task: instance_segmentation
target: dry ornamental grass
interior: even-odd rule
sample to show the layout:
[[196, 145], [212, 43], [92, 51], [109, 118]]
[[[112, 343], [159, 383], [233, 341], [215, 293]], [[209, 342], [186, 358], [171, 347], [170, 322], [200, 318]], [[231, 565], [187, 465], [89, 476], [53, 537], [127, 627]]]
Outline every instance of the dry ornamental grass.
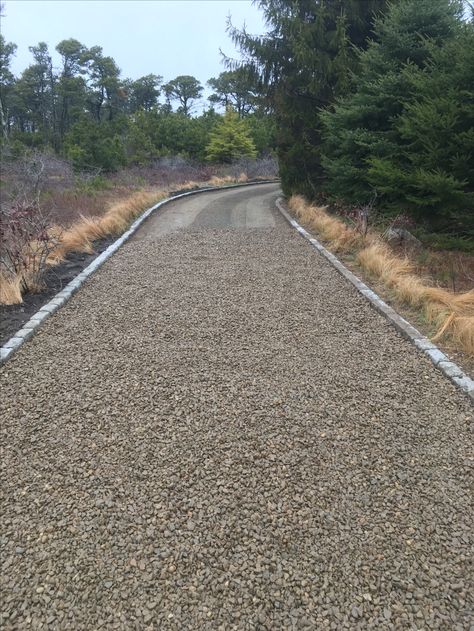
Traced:
[[[118, 235], [125, 231], [130, 223], [134, 219], [149, 206], [165, 196], [166, 192], [153, 190], [142, 192], [137, 192], [118, 202], [112, 203], [103, 215], [98, 217], [91, 217], [81, 216], [79, 220], [64, 230], [59, 226], [53, 226], [48, 230], [50, 238], [56, 240], [57, 244], [49, 254], [47, 260], [47, 266], [54, 266], [64, 261], [67, 255], [72, 252], [78, 252], [93, 253], [93, 242], [111, 235]], [[18, 304], [22, 302], [22, 289], [23, 281], [33, 270], [26, 269], [15, 275], [0, 273], [0, 303], [4, 305]], [[30, 290], [35, 289], [28, 283]], [[38, 285], [37, 290], [42, 289]]]
[[13, 277], [9, 277], [4, 274], [0, 274], [0, 304], [9, 305], [18, 304], [22, 302], [21, 282], [21, 278], [17, 276]]

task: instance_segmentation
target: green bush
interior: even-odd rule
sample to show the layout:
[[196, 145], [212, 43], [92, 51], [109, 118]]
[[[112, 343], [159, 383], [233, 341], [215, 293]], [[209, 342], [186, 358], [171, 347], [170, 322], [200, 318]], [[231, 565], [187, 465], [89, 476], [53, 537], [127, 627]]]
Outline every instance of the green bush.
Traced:
[[72, 161], [74, 168], [81, 170], [87, 170], [93, 168], [99, 168], [106, 172], [114, 172], [127, 163], [124, 140], [124, 135], [127, 125], [126, 118], [109, 122], [98, 122], [88, 119], [84, 119], [74, 125], [65, 137], [64, 153], [67, 158]]
[[460, 236], [451, 234], [439, 233], [441, 232], [434, 233], [426, 232], [421, 229], [415, 230], [412, 231], [418, 239], [426, 246], [432, 249], [439, 250], [452, 250], [464, 252], [470, 254], [474, 254], [474, 230], [470, 235]]
[[76, 190], [82, 193], [93, 195], [99, 192], [111, 189], [113, 186], [110, 180], [100, 175], [99, 175], [85, 179], [77, 178], [75, 186]]

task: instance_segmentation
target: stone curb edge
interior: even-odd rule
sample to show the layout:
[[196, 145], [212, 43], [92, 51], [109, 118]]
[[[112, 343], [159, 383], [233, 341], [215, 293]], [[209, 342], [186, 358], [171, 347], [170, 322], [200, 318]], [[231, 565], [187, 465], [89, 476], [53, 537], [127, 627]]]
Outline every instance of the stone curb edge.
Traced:
[[304, 238], [308, 240], [315, 249], [330, 262], [333, 267], [343, 276], [371, 303], [372, 307], [386, 318], [403, 336], [407, 338], [421, 351], [460, 389], [474, 402], [474, 382], [458, 365], [453, 362], [434, 344], [394, 310], [363, 282], [343, 265], [336, 256], [329, 251], [294, 219], [283, 206], [283, 197], [276, 200], [277, 207], [288, 223], [296, 229]]
[[71, 281], [47, 303], [40, 308], [4, 345], [0, 347], [0, 365], [6, 362], [36, 331], [49, 317], [69, 300], [91, 275], [105, 263], [136, 231], [147, 218], [155, 211], [161, 207], [175, 200], [185, 197], [202, 193], [263, 184], [276, 183], [280, 180], [266, 180], [262, 181], [214, 187], [208, 187], [178, 194], [162, 200], [142, 213], [121, 236], [99, 255], [80, 273]]

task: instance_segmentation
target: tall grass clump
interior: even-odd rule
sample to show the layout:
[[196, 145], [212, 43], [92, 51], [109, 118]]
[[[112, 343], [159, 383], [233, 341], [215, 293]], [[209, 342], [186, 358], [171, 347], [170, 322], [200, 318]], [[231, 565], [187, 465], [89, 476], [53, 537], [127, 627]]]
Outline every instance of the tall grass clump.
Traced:
[[22, 293], [21, 289], [22, 285], [22, 278], [19, 276], [13, 276], [0, 273], [0, 304], [5, 305], [13, 305], [22, 303]]
[[79, 252], [92, 253], [94, 241], [113, 235], [117, 235], [125, 231], [132, 220], [136, 218], [141, 212], [154, 203], [164, 194], [160, 191], [147, 191], [136, 193], [122, 200], [113, 202], [101, 217], [87, 217], [83, 216], [62, 233], [59, 245], [49, 258], [51, 262], [63, 260], [69, 252]]
[[384, 242], [378, 234], [369, 231], [365, 236], [327, 212], [325, 208], [312, 205], [300, 196], [292, 196], [289, 201], [289, 206], [300, 221], [316, 231], [335, 251], [355, 253], [358, 264], [371, 276], [379, 280], [393, 292], [400, 302], [417, 309], [421, 310], [428, 323], [435, 329], [434, 340], [448, 338], [459, 348], [469, 354], [474, 355], [474, 290], [457, 294], [446, 289], [430, 285], [427, 280], [417, 275], [410, 260], [394, 253], [388, 244]]
[[356, 230], [352, 228], [328, 214], [324, 208], [310, 204], [301, 195], [295, 195], [290, 198], [289, 203], [290, 208], [294, 211], [298, 219], [321, 234], [324, 239], [331, 242], [333, 249], [340, 252], [348, 252], [354, 249], [361, 243], [362, 237]]

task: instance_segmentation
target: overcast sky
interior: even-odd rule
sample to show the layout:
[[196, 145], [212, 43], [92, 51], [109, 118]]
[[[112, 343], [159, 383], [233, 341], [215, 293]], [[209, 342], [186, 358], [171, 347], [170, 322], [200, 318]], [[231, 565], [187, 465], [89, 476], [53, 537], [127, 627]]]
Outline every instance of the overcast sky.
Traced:
[[[122, 76], [134, 79], [150, 73], [162, 75], [166, 81], [184, 73], [197, 77], [203, 84], [211, 77], [216, 76], [225, 69], [221, 62], [219, 47], [230, 56], [239, 56], [226, 32], [226, 17], [231, 14], [233, 24], [240, 27], [245, 23], [249, 32], [257, 34], [263, 33], [265, 29], [261, 12], [250, 1], [244, 0], [15, 0], [1, 0], [4, 7], [1, 30], [7, 41], [16, 43], [18, 48], [11, 70], [17, 75], [32, 62], [32, 57], [28, 47], [43, 41], [47, 43], [51, 52], [62, 39], [75, 38], [88, 47], [95, 45], [103, 46], [104, 54], [114, 58], [122, 72]], [[53, 56], [53, 61], [57, 64], [57, 57]]]

